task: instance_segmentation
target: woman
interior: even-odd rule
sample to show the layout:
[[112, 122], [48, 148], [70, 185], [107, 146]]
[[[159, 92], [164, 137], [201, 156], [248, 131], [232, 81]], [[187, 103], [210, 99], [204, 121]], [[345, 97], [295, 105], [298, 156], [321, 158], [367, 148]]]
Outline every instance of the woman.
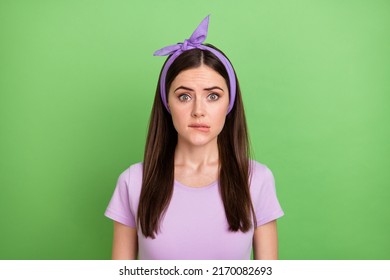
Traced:
[[224, 54], [213, 46], [202, 44], [207, 35], [209, 17], [206, 17], [187, 41], [161, 49], [154, 55], [169, 55], [161, 72], [152, 110], [144, 156], [144, 162], [132, 165], [120, 175], [115, 191], [105, 215], [114, 220], [113, 259], [200, 259], [249, 259], [253, 248], [254, 259], [277, 259], [277, 238], [276, 219], [282, 216], [283, 212], [276, 197], [273, 174], [266, 166], [250, 159], [246, 123], [239, 85], [233, 68]]

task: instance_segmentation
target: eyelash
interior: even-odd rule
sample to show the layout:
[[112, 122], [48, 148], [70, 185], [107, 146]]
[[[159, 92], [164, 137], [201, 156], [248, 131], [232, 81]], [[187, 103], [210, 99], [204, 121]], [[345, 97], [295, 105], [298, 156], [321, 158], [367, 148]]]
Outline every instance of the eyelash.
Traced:
[[210, 93], [212, 94], [208, 95], [208, 99], [210, 96], [216, 96], [216, 99], [209, 99], [213, 101], [217, 101], [220, 97], [220, 95], [216, 93]]
[[187, 94], [180, 94], [178, 97], [179, 101], [184, 102], [188, 102], [189, 100], [188, 99], [184, 100], [183, 97], [188, 97], [189, 98], [191, 97]]
[[[207, 96], [208, 100], [214, 101], [217, 101], [220, 97], [221, 96], [217, 93], [211, 93]], [[190, 100], [186, 99], [186, 100], [182, 98], [185, 97], [191, 98], [190, 95], [186, 94], [182, 94], [178, 96], [179, 101], [183, 102], [187, 102]], [[210, 96], [215, 96], [218, 98], [214, 99], [210, 99]]]

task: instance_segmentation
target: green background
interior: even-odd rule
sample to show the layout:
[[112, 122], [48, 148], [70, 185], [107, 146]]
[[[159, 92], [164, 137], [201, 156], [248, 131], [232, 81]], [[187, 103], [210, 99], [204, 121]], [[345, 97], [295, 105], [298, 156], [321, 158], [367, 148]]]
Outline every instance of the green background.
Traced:
[[111, 258], [112, 222], [103, 215], [120, 173], [131, 164], [142, 160], [147, 124], [159, 72], [165, 58], [151, 56], [155, 50], [186, 39], [205, 16], [211, 14], [208, 42], [216, 45], [228, 55], [236, 69], [242, 90], [255, 159], [269, 166], [275, 175], [278, 196], [286, 215], [278, 221], [280, 259], [390, 259], [390, 130], [390, 1], [373, 0], [221, 1], [200, 0], [194, 1], [128, 1], [98, 0], [36, 1], [0, 0], [0, 259], [107, 259]]

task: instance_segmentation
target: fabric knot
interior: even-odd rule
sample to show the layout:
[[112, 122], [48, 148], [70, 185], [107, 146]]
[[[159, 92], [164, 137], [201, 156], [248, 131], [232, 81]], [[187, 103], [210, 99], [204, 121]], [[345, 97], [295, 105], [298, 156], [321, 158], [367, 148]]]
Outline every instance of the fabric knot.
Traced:
[[178, 51], [181, 52], [185, 51], [190, 49], [199, 47], [205, 40], [207, 36], [209, 19], [208, 15], [199, 25], [195, 31], [194, 31], [189, 39], [185, 39], [183, 43], [178, 43], [175, 45], [171, 45], [158, 50], [154, 52], [155, 57], [156, 56], [161, 56], [172, 55]]
[[185, 39], [181, 47], [182, 52], [183, 51], [186, 51], [187, 49], [188, 44], [188, 40], [186, 39]]

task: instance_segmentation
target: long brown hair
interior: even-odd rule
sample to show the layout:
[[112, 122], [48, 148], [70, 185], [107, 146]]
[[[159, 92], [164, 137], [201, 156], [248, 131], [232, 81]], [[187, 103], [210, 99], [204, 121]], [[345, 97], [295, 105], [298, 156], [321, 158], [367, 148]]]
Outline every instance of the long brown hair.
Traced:
[[[160, 221], [168, 206], [173, 193], [174, 175], [174, 154], [177, 141], [177, 133], [173, 125], [171, 116], [165, 108], [161, 100], [159, 87], [161, 75], [160, 74], [150, 119], [144, 155], [142, 186], [138, 209], [138, 221], [144, 236], [154, 238], [159, 230]], [[227, 116], [222, 130], [217, 139], [220, 165], [219, 182], [220, 191], [230, 231], [238, 231], [247, 232], [252, 226], [252, 218], [255, 225], [254, 211], [249, 192], [250, 169], [250, 163], [249, 159], [250, 151], [245, 115], [239, 85], [236, 77], [236, 98], [233, 108]], [[173, 80], [179, 73], [185, 70], [199, 67], [203, 64], [213, 69], [221, 75], [229, 86], [229, 76], [223, 64], [212, 52], [205, 50], [193, 49], [184, 52], [174, 60], [168, 71], [166, 77], [166, 89], [167, 93]], [[223, 53], [212, 45], [207, 45], [214, 48]]]

